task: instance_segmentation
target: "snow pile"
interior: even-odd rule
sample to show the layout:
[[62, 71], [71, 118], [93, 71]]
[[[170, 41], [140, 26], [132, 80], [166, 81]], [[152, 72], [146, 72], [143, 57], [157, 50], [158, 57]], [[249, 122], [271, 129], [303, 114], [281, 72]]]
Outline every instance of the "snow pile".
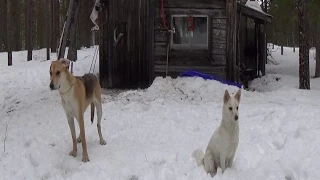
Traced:
[[[320, 81], [316, 79], [311, 80], [312, 90], [306, 91], [297, 89], [298, 81], [297, 72], [287, 66], [297, 69], [298, 63], [297, 57], [290, 48], [285, 48], [285, 56], [280, 56], [277, 51], [271, 53], [280, 64], [266, 66], [269, 74], [252, 82], [249, 87], [257, 91], [242, 91], [240, 108], [240, 141], [233, 167], [228, 169], [222, 174], [220, 168], [214, 179], [207, 175], [202, 167], [198, 167], [191, 155], [196, 148], [205, 149], [214, 130], [219, 125], [221, 117], [222, 99], [225, 88], [234, 93], [238, 88], [199, 78], [156, 78], [150, 88], [144, 90], [116, 91], [107, 90], [103, 98], [103, 111], [102, 132], [107, 143], [106, 147], [99, 145], [96, 126], [91, 124], [88, 110], [85, 114], [86, 135], [90, 162], [86, 163], [81, 162], [82, 146], [78, 144], [78, 156], [75, 158], [68, 155], [72, 147], [70, 133], [57, 91], [49, 91], [49, 73], [50, 61], [39, 60], [27, 62], [24, 52], [14, 52], [13, 67], [6, 67], [6, 53], [0, 53], [0, 106], [0, 142], [6, 141], [6, 151], [0, 150], [0, 169], [1, 179], [19, 180], [24, 179], [55, 179], [148, 180], [209, 180], [213, 179], [232, 180], [263, 180], [296, 179], [315, 180], [320, 179], [320, 158], [319, 154], [320, 142], [319, 104], [320, 94]], [[95, 52], [95, 47], [78, 51], [79, 59], [74, 65], [74, 71], [77, 76], [88, 72]], [[8, 129], [6, 137], [6, 125], [9, 121]], [[41, 57], [42, 52], [34, 51]], [[55, 53], [50, 58], [55, 59]]]

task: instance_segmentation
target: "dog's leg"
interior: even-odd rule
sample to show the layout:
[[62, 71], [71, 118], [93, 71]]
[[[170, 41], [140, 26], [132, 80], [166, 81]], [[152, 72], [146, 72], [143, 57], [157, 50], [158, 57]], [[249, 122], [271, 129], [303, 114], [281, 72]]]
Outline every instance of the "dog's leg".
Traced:
[[221, 152], [220, 155], [220, 166], [222, 170], [222, 172], [223, 174], [226, 168], [226, 152]]
[[101, 131], [101, 126], [102, 112], [102, 108], [101, 101], [97, 100], [98, 101], [94, 101], [97, 111], [97, 119], [98, 117], [97, 124], [97, 129], [100, 141], [101, 146], [102, 145], [106, 145], [106, 142], [103, 137]]
[[74, 118], [70, 116], [67, 116], [67, 118], [71, 134], [72, 138], [73, 146], [73, 148], [72, 151], [68, 154], [74, 157], [78, 156], [77, 155], [77, 150], [76, 135], [74, 122]]
[[[90, 161], [88, 155], [87, 151], [87, 147], [86, 143], [85, 134], [84, 121], [83, 114], [79, 114], [78, 122], [80, 130], [80, 134], [82, 145], [83, 150], [83, 154], [82, 161], [85, 162], [86, 162]], [[81, 113], [84, 111], [78, 111]]]
[[232, 166], [235, 155], [234, 153], [228, 160], [228, 167], [231, 167]]
[[204, 164], [205, 170], [208, 174], [209, 172], [211, 176], [214, 177], [216, 173], [216, 169], [215, 165], [216, 166], [214, 162], [214, 158], [212, 153], [210, 152], [212, 151], [206, 151], [204, 158]]

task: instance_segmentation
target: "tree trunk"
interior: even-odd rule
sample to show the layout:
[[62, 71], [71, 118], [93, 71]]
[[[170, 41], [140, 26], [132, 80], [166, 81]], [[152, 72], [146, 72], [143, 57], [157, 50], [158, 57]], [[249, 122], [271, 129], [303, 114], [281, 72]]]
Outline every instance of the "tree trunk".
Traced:
[[55, 43], [56, 43], [55, 30], [56, 30], [55, 25], [55, 8], [56, 10], [55, 4], [55, 0], [50, 0], [51, 8], [49, 11], [50, 13], [50, 19], [51, 35], [50, 41], [51, 47], [51, 52], [56, 52], [56, 48]]
[[320, 42], [319, 38], [317, 39], [316, 40], [316, 63], [315, 78], [316, 78], [320, 77]]
[[46, 29], [45, 27], [46, 31], [45, 35], [46, 45], [46, 52], [47, 56], [46, 59], [49, 60], [50, 60], [50, 47], [51, 31], [51, 23], [50, 18], [51, 20], [52, 9], [50, 1], [49, 3], [45, 3], [44, 6], [45, 7], [49, 10], [47, 11], [49, 12], [45, 13], [46, 17]]
[[77, 0], [70, 0], [69, 2], [69, 6], [67, 14], [67, 20], [66, 20], [64, 28], [63, 28], [61, 37], [62, 37], [61, 41], [59, 45], [58, 55], [58, 59], [63, 58], [65, 54], [65, 51], [69, 34], [71, 27], [72, 24], [71, 19], [74, 19], [75, 9], [75, 4]]
[[6, 0], [7, 14], [7, 45], [8, 61], [8, 66], [11, 66], [12, 64], [12, 7], [11, 5], [12, 1], [10, 0]]
[[51, 50], [52, 52], [56, 52], [58, 40], [59, 40], [60, 32], [60, 15], [59, 17], [60, 11], [60, 7], [59, 0], [51, 0], [52, 2], [52, 25], [51, 42]]
[[2, 35], [0, 40], [1, 44], [0, 42], [0, 51], [4, 51], [5, 52], [7, 48], [6, 44], [7, 44], [7, 16], [7, 10], [6, 1], [1, 1], [0, 3], [0, 7], [4, 7], [5, 8], [0, 8], [2, 13], [2, 17], [1, 16], [0, 18], [2, 18], [2, 20], [0, 23], [1, 23], [4, 30], [2, 31], [0, 31]]
[[264, 5], [265, 3], [264, 8], [265, 8], [265, 12], [268, 13], [268, 4], [267, 0], [264, 0]]
[[26, 18], [25, 31], [26, 29], [25, 37], [27, 53], [27, 61], [33, 60], [32, 59], [32, 53], [33, 45], [32, 40], [33, 40], [32, 36], [33, 28], [33, 23], [32, 19], [33, 13], [33, 0], [26, 0], [25, 5], [25, 12]]
[[75, 12], [74, 17], [71, 17], [71, 30], [70, 39], [69, 37], [70, 42], [68, 52], [67, 58], [73, 61], [76, 61], [77, 59], [77, 24], [78, 16], [80, 8], [81, 0], [76, 0], [76, 2], [74, 4]]
[[281, 55], [283, 55], [283, 45], [281, 45]]
[[298, 14], [298, 20], [299, 40], [299, 89], [310, 89], [310, 84], [309, 63], [309, 43], [308, 30], [307, 7], [306, 3], [307, 4], [306, 0], [297, 0], [298, 2], [297, 6]]
[[[315, 78], [316, 78], [320, 77], [320, 38], [315, 36], [314, 35], [315, 43], [316, 53], [316, 57]], [[313, 34], [318, 34], [319, 31], [320, 33], [320, 22], [318, 22], [315, 27], [316, 27], [315, 33]]]
[[21, 49], [20, 42], [21, 44], [21, 39], [20, 34], [21, 30], [20, 25], [21, 25], [20, 20], [20, 2], [19, 2], [16, 0], [11, 0], [11, 4], [13, 8], [12, 9], [12, 22], [15, 22], [11, 25], [13, 26], [12, 31], [13, 29], [12, 46], [12, 50], [15, 51], [20, 51]]

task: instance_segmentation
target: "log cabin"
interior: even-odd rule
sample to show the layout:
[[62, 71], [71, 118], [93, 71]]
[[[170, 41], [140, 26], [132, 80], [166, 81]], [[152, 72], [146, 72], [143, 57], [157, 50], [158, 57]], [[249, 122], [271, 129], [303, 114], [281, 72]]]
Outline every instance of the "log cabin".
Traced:
[[272, 17], [261, 10], [259, 6], [250, 6], [255, 0], [248, 0], [247, 4], [241, 4], [234, 0], [97, 0], [95, 9], [99, 10], [96, 23], [99, 27], [99, 76], [102, 88], [145, 88], [151, 85], [155, 77], [162, 76], [178, 77], [183, 72], [189, 70], [196, 71], [229, 81], [236, 82], [246, 85], [252, 79], [264, 75], [267, 53], [266, 28]]

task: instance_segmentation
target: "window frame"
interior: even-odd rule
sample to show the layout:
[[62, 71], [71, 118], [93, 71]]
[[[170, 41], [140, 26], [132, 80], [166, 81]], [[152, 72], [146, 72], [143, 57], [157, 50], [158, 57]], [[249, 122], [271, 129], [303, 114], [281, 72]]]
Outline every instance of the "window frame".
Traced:
[[170, 44], [171, 49], [175, 49], [179, 50], [180, 49], [191, 49], [208, 50], [209, 48], [209, 15], [190, 14], [174, 14], [172, 15], [171, 16], [171, 27], [174, 27], [174, 25], [173, 21], [175, 17], [186, 17], [186, 18], [190, 16], [195, 17], [205, 17], [207, 22], [207, 43], [205, 44], [174, 44], [173, 41], [173, 33], [171, 33]]

